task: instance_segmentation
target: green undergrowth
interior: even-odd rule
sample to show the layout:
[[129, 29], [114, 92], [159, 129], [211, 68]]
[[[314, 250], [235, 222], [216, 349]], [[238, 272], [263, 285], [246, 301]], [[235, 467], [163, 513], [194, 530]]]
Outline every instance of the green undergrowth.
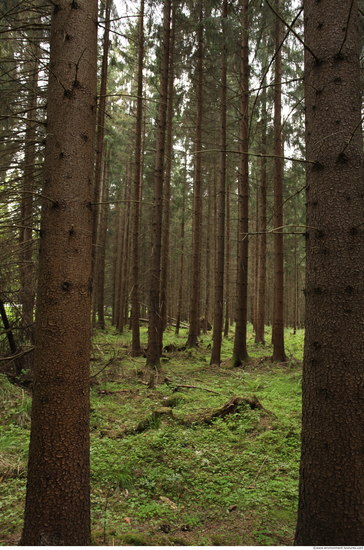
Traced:
[[[255, 345], [251, 326], [248, 335], [250, 361], [242, 368], [232, 368], [229, 361], [232, 355], [233, 331], [223, 343], [222, 367], [210, 367], [211, 334], [203, 335], [198, 349], [184, 350], [186, 330], [177, 337], [172, 329], [166, 331], [164, 345], [173, 345], [173, 350], [162, 354], [163, 376], [155, 389], [148, 389], [143, 376], [145, 358], [130, 357], [130, 333], [118, 334], [111, 328], [95, 335], [91, 365], [91, 435], [92, 535], [94, 545], [292, 545], [296, 516], [299, 452], [301, 367], [303, 331], [286, 330], [287, 363], [277, 364], [270, 362], [271, 345]], [[0, 524], [1, 544], [17, 544], [20, 535], [25, 492], [26, 458], [29, 430], [30, 396], [1, 378], [0, 475], [2, 486]], [[252, 408], [243, 403], [234, 413], [205, 422], [209, 412], [222, 406], [235, 396], [258, 400], [262, 407]], [[146, 348], [147, 332], [142, 329], [142, 342]], [[270, 341], [269, 329], [265, 338]]]

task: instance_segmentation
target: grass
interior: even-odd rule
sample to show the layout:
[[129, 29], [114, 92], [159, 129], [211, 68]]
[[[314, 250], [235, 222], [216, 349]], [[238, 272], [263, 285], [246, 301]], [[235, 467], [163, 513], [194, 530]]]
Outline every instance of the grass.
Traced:
[[[270, 361], [271, 345], [255, 345], [251, 329], [248, 338], [250, 361], [243, 370], [230, 368], [228, 360], [232, 353], [233, 338], [224, 339], [222, 354], [223, 362], [221, 368], [210, 368], [209, 363], [211, 336], [203, 336], [199, 349], [165, 354], [162, 365], [170, 381], [150, 390], [141, 382], [140, 373], [146, 363], [144, 358], [131, 358], [128, 352], [130, 333], [120, 335], [111, 329], [96, 334], [91, 372], [97, 374], [109, 360], [114, 360], [91, 381], [91, 435], [92, 529], [93, 545], [292, 545], [296, 517], [299, 449], [301, 374], [300, 361], [302, 357], [303, 331], [286, 331], [287, 364], [275, 364]], [[2, 485], [0, 526], [1, 544], [17, 544], [21, 533], [26, 477], [26, 459], [29, 431], [30, 396], [2, 378], [0, 382], [1, 415], [0, 434], [0, 478]], [[235, 413], [206, 424], [199, 421], [205, 412], [222, 405], [233, 396], [258, 398], [264, 409], [241, 408]], [[182, 345], [186, 339], [186, 331], [177, 338], [172, 330], [167, 330], [164, 344]], [[162, 407], [169, 407], [170, 414], [152, 415]], [[188, 425], [183, 421], [192, 417], [196, 420]], [[142, 340], [146, 343], [146, 329], [142, 330]], [[190, 385], [196, 388], [177, 388], [178, 385]], [[145, 428], [138, 433], [134, 429], [141, 425]], [[271, 338], [267, 329], [267, 342]]]

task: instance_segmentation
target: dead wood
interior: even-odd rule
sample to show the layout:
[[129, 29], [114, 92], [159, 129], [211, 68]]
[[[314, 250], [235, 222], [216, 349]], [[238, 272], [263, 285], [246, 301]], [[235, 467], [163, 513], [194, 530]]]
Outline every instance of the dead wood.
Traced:
[[234, 396], [227, 402], [220, 407], [195, 415], [191, 415], [179, 421], [187, 426], [196, 423], [202, 423], [209, 424], [217, 418], [224, 418], [228, 415], [233, 414], [241, 410], [246, 409], [256, 410], [255, 409], [265, 410], [255, 395], [251, 398], [245, 398]]

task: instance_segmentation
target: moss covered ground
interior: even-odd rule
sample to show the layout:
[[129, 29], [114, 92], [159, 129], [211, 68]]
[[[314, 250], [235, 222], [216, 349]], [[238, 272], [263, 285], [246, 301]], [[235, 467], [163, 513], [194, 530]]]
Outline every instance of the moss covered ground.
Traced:
[[[169, 381], [149, 390], [141, 375], [146, 359], [131, 357], [129, 351], [130, 333], [118, 334], [113, 329], [95, 334], [91, 367], [91, 427], [92, 535], [94, 545], [292, 545], [297, 503], [300, 421], [301, 369], [303, 331], [286, 330], [287, 363], [275, 364], [270, 361], [271, 345], [255, 345], [251, 327], [249, 333], [250, 361], [242, 368], [231, 368], [229, 360], [232, 354], [233, 333], [223, 341], [223, 362], [220, 368], [209, 367], [211, 335], [203, 336], [199, 349], [165, 352], [161, 362]], [[17, 545], [20, 535], [25, 494], [27, 449], [29, 433], [31, 398], [29, 393], [12, 385], [3, 376], [0, 381], [0, 509], [0, 545]], [[232, 414], [208, 422], [203, 421], [207, 413], [220, 407], [235, 396], [251, 399], [255, 396], [263, 408], [252, 409], [244, 404]], [[178, 338], [171, 329], [166, 332], [164, 344], [182, 348], [187, 333], [182, 330]], [[146, 344], [147, 334], [143, 328], [142, 339]], [[267, 343], [271, 336], [267, 328]]]

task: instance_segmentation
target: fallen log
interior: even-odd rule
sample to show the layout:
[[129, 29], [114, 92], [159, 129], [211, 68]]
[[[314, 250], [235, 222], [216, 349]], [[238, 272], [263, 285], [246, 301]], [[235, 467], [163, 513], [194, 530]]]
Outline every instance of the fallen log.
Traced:
[[201, 423], [210, 424], [217, 418], [224, 418], [229, 415], [233, 414], [247, 408], [253, 410], [257, 409], [266, 411], [259, 401], [256, 396], [249, 398], [244, 398], [235, 396], [220, 407], [211, 410], [197, 415], [191, 415], [181, 420], [181, 423], [188, 426], [195, 423]]

